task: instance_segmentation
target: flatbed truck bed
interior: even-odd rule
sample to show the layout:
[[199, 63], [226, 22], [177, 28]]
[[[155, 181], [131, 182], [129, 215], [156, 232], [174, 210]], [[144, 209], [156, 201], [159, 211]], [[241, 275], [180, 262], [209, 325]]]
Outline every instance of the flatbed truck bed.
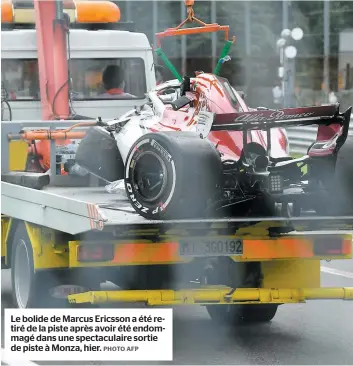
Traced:
[[197, 228], [203, 227], [208, 228], [218, 224], [232, 225], [241, 227], [261, 222], [271, 224], [275, 227], [282, 226], [282, 233], [300, 231], [341, 230], [353, 230], [353, 217], [313, 217], [309, 216], [289, 218], [281, 217], [237, 218], [221, 218], [155, 221], [146, 219], [136, 213], [123, 192], [113, 194], [106, 191], [104, 187], [44, 187], [41, 191], [1, 181], [2, 209], [2, 214], [73, 235], [80, 234], [92, 230], [109, 230], [114, 227], [125, 226], [146, 226], [155, 225], [192, 227]]
[[29, 188], [2, 182], [2, 213], [19, 219], [65, 232], [72, 235], [79, 234], [91, 230], [101, 230], [108, 227], [119, 225], [141, 224], [147, 222], [144, 218], [136, 214], [127, 200], [123, 195], [115, 194], [111, 194], [105, 191], [104, 187], [45, 187], [40, 191]]

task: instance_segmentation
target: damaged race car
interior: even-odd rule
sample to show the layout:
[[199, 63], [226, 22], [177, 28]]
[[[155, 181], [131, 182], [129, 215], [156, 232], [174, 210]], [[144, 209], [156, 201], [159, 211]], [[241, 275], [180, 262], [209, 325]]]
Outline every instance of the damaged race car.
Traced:
[[[127, 113], [118, 119], [90, 128], [80, 144], [76, 153], [76, 163], [107, 182], [124, 179], [127, 196], [133, 208], [143, 217], [153, 220], [167, 219], [260, 216], [299, 216], [304, 212], [312, 211], [320, 215], [353, 213], [352, 195], [349, 181], [353, 174], [344, 170], [351, 164], [352, 140], [351, 135], [345, 151], [352, 107], [340, 114], [339, 105], [272, 110], [264, 108], [249, 109], [240, 95], [224, 78], [209, 73], [198, 73], [194, 78], [184, 77], [182, 81], [174, 80], [162, 84], [149, 92], [146, 104]], [[296, 159], [289, 155], [289, 145], [285, 128], [300, 125], [319, 125], [317, 140], [309, 149], [307, 155]]]

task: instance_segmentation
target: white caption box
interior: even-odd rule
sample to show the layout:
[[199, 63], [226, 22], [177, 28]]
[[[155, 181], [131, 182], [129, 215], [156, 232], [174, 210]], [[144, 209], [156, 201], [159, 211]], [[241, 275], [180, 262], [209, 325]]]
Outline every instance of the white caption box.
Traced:
[[84, 361], [88, 360], [105, 361], [173, 361], [173, 316], [172, 309], [18, 309], [5, 309], [5, 345], [4, 355], [7, 360], [50, 361]]

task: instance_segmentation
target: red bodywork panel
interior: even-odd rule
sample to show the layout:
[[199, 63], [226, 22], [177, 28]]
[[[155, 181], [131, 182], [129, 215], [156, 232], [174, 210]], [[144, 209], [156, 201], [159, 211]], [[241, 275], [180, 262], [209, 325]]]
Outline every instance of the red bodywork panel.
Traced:
[[[178, 111], [174, 111], [169, 105], [164, 113], [160, 122], [150, 128], [151, 132], [164, 131], [186, 131], [191, 130], [196, 122], [194, 118], [201, 110], [215, 113], [218, 115], [226, 114], [227, 115], [242, 112], [249, 112], [249, 109], [239, 95], [239, 94], [233, 91], [238, 101], [233, 102], [229, 94], [218, 77], [212, 74], [201, 74], [191, 80], [191, 84], [195, 91], [191, 92], [186, 92], [189, 98], [195, 100], [196, 108], [188, 107], [183, 108]], [[218, 150], [223, 154], [222, 159], [239, 159], [243, 148], [243, 141], [242, 132], [236, 131], [213, 131], [208, 135], [208, 139], [216, 145]], [[283, 129], [272, 129], [272, 157], [279, 157], [288, 156], [288, 142], [286, 134]], [[267, 148], [267, 139], [266, 132], [262, 131], [249, 131], [248, 136], [248, 142], [256, 142]]]

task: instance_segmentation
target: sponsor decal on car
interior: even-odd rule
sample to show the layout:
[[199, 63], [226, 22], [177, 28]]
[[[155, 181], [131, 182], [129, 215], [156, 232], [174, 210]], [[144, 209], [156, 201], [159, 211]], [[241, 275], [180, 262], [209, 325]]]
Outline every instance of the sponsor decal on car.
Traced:
[[145, 213], [147, 213], [149, 212], [149, 208], [145, 207], [138, 201], [137, 200], [133, 191], [132, 187], [130, 183], [126, 182], [126, 187], [129, 193], [129, 196], [134, 205], [140, 210]]
[[277, 111], [270, 114], [258, 113], [245, 113], [239, 116], [234, 119], [235, 122], [252, 122], [269, 121], [284, 120], [288, 120], [300, 118], [307, 118], [315, 114], [313, 113], [315, 112], [311, 112], [296, 114], [287, 114], [283, 111]]
[[160, 152], [164, 158], [170, 162], [171, 162], [172, 158], [172, 157], [158, 142], [153, 139], [151, 139], [151, 146], [153, 146], [156, 150]]

